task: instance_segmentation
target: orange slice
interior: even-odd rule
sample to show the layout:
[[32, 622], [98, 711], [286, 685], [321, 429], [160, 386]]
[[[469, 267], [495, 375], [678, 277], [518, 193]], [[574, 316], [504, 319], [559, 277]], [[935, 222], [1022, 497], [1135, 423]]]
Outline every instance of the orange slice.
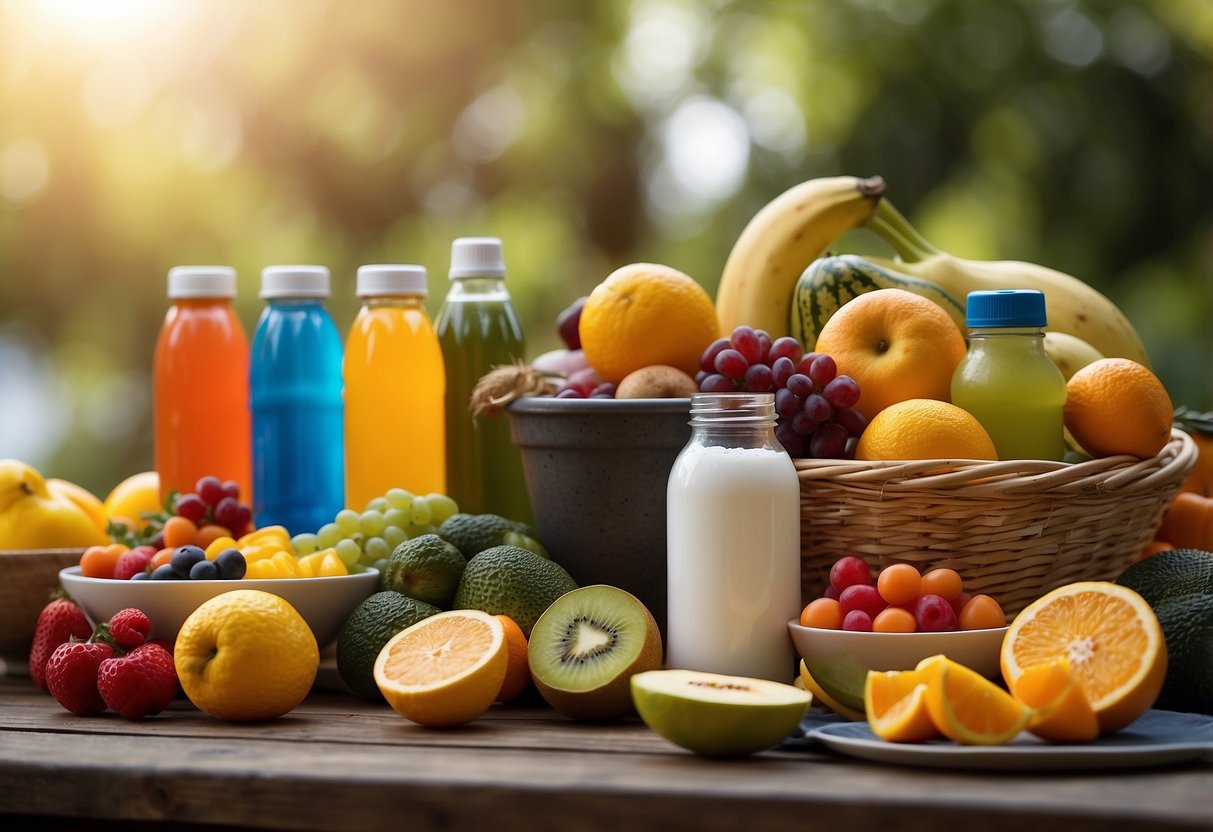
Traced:
[[919, 742], [939, 735], [939, 731], [932, 719], [926, 703], [926, 673], [918, 670], [904, 671], [869, 671], [866, 678], [864, 692], [864, 703], [869, 725], [876, 736], [891, 742]]
[[835, 713], [852, 721], [865, 721], [865, 714], [855, 709], [842, 704], [828, 694], [810, 674], [805, 663], [802, 658], [799, 665], [800, 673], [800, 679], [804, 686], [812, 695], [815, 703], [819, 702]]
[[1099, 735], [1098, 720], [1068, 659], [1064, 657], [1052, 661], [1031, 666], [1022, 673], [1016, 684], [1015, 696], [1034, 711], [1027, 727], [1030, 732], [1051, 742], [1066, 743], [1083, 743], [1095, 740]]
[[943, 734], [958, 743], [969, 745], [1001, 745], [1007, 743], [1027, 726], [1031, 713], [1029, 709], [995, 684], [974, 671], [941, 655], [923, 660], [917, 668], [926, 676], [926, 704], [932, 720]]
[[1000, 658], [1003, 675], [1012, 693], [1017, 692], [1019, 681], [1027, 668], [1064, 657], [1069, 660], [1104, 735], [1123, 728], [1151, 707], [1161, 690], [1167, 667], [1166, 648], [1161, 628], [1149, 604], [1132, 589], [1108, 582], [1078, 582], [1053, 590], [1024, 609], [1011, 624], [1004, 639]]
[[381, 649], [372, 671], [377, 686], [393, 709], [412, 722], [435, 727], [459, 725], [474, 720], [486, 711], [501, 690], [508, 666], [508, 648], [503, 622], [484, 612], [469, 610], [457, 610], [436, 614], [398, 633]]

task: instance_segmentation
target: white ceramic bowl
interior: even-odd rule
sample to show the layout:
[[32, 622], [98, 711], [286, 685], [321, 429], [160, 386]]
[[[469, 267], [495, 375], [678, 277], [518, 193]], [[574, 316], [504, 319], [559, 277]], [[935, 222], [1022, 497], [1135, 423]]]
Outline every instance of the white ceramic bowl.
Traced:
[[793, 619], [788, 626], [797, 651], [804, 660], [810, 674], [826, 692], [845, 705], [862, 710], [864, 683], [868, 670], [911, 670], [924, 658], [941, 654], [990, 678], [996, 678], [1000, 675], [999, 654], [1007, 628], [944, 632], [884, 633], [846, 631], [805, 627]]
[[321, 650], [336, 639], [344, 623], [356, 606], [376, 591], [379, 583], [379, 571], [371, 569], [364, 573], [344, 576], [301, 578], [187, 581], [124, 581], [80, 576], [79, 566], [62, 569], [59, 574], [62, 586], [77, 602], [93, 622], [105, 621], [121, 609], [133, 607], [144, 611], [152, 621], [152, 638], [174, 639], [186, 618], [202, 603], [225, 592], [241, 589], [258, 589], [280, 596], [294, 606], [310, 626]]

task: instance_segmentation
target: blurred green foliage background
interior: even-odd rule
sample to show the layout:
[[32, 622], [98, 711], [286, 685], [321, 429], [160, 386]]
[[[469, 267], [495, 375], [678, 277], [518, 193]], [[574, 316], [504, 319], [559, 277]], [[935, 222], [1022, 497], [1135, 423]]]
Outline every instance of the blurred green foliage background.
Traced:
[[[892, 0], [542, 2], [535, 0], [403, 0], [373, 4], [325, 0], [0, 0], [0, 456], [16, 456], [103, 494], [124, 475], [151, 468], [150, 371], [154, 340], [165, 309], [165, 272], [174, 264], [228, 262], [240, 271], [239, 312], [251, 334], [261, 305], [256, 296], [261, 266], [277, 263], [323, 263], [334, 271], [333, 313], [342, 329], [352, 321], [354, 270], [365, 262], [417, 262], [429, 267], [432, 313], [445, 293], [450, 241], [461, 235], [500, 235], [533, 355], [558, 345], [553, 322], [558, 311], [623, 263], [648, 259], [681, 268], [713, 291], [729, 249], [749, 217], [770, 198], [803, 179], [841, 173], [885, 176], [891, 200], [936, 244], [961, 256], [1032, 260], [1080, 276], [1113, 298], [1138, 328], [1175, 402], [1213, 409], [1213, 3], [1197, 0], [1155, 2]], [[860, 233], [845, 244], [860, 250], [875, 244]]]

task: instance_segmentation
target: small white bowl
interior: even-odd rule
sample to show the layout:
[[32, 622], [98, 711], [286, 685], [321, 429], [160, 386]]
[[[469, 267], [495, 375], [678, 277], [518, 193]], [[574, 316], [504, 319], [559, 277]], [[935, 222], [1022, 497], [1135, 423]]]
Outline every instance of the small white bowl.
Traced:
[[1007, 627], [990, 629], [941, 632], [887, 633], [848, 631], [806, 627], [794, 619], [788, 625], [794, 644], [814, 680], [828, 693], [844, 705], [862, 710], [864, 685], [868, 671], [911, 670], [923, 659], [940, 653], [990, 679], [1000, 675], [999, 656]]
[[152, 624], [151, 638], [174, 639], [186, 618], [204, 602], [226, 592], [241, 589], [258, 589], [280, 596], [294, 606], [311, 628], [321, 650], [335, 640], [346, 620], [356, 606], [376, 591], [379, 583], [379, 572], [373, 569], [346, 576], [272, 579], [153, 581], [125, 581], [81, 576], [79, 565], [59, 571], [60, 583], [94, 623], [107, 620], [119, 610], [135, 607], [147, 614]]

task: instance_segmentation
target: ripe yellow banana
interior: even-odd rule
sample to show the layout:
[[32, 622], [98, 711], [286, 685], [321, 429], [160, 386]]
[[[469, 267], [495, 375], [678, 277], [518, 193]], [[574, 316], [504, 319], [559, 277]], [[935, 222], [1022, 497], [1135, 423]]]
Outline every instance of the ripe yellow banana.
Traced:
[[970, 291], [1006, 288], [1040, 290], [1045, 296], [1048, 329], [1070, 334], [1086, 342], [1104, 356], [1128, 358], [1150, 367], [1143, 344], [1129, 321], [1110, 299], [1077, 278], [1036, 264], [1013, 261], [975, 261], [958, 258], [939, 250], [925, 240], [889, 202], [882, 200], [867, 227], [887, 241], [901, 257], [901, 262], [868, 257], [874, 263], [933, 282], [962, 301]]
[[722, 333], [727, 336], [736, 326], [743, 324], [767, 331], [773, 339], [789, 333], [789, 314], [794, 288], [802, 272], [845, 232], [864, 225], [873, 214], [885, 191], [885, 182], [879, 177], [864, 179], [846, 176], [813, 179], [795, 186], [774, 199], [759, 211], [745, 227], [726, 261], [716, 296], [716, 310]]
[[1105, 357], [1099, 351], [1083, 340], [1067, 333], [1053, 330], [1044, 333], [1044, 349], [1067, 381], [1080, 369]]

